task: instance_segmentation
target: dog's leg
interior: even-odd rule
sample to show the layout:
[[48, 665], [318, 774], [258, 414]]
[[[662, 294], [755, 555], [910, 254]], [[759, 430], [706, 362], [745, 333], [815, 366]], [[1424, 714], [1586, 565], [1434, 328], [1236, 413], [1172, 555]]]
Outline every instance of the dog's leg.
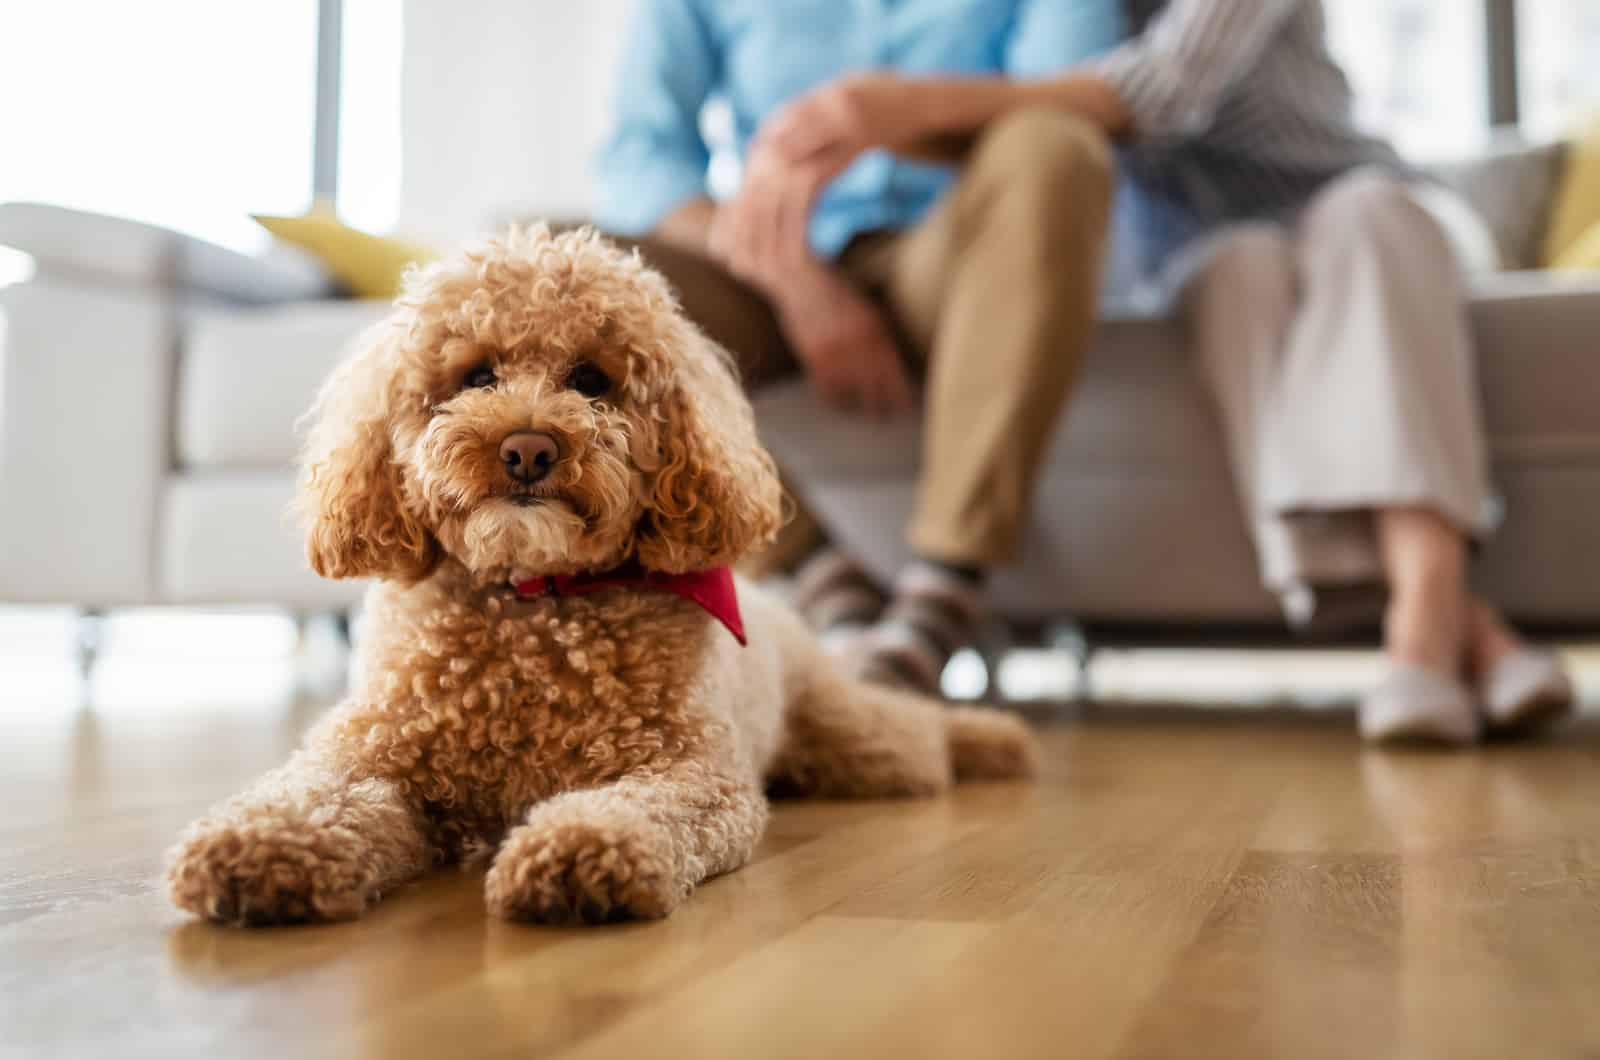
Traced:
[[659, 774], [627, 777], [602, 787], [565, 793], [534, 806], [525, 822], [506, 837], [485, 880], [488, 909], [505, 918], [551, 923], [596, 922], [667, 916], [702, 880], [738, 868], [747, 862], [765, 827], [768, 810], [765, 797], [753, 777], [741, 777], [715, 763], [691, 760], [676, 764]]
[[169, 856], [167, 879], [172, 900], [181, 908], [215, 921], [255, 925], [355, 918], [384, 892], [419, 875], [435, 860], [435, 851], [427, 839], [420, 814], [389, 781], [377, 778], [351, 781], [312, 754], [304, 751], [189, 827]]
[[781, 790], [828, 797], [874, 797], [934, 794], [957, 780], [996, 779], [1029, 775], [1034, 769], [1034, 740], [1026, 725], [1014, 714], [989, 709], [947, 706], [925, 698], [844, 678], [831, 670], [820, 673], [789, 709], [783, 745], [773, 770], [774, 785]]

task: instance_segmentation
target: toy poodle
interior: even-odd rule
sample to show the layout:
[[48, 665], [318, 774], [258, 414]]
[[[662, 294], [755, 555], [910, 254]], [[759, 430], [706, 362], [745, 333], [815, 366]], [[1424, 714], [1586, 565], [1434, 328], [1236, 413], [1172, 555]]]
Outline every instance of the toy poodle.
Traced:
[[768, 820], [767, 788], [825, 797], [930, 796], [957, 780], [1029, 774], [1035, 745], [1019, 718], [988, 709], [951, 707], [849, 679], [832, 666], [803, 624], [772, 595], [729, 574], [729, 566], [778, 530], [782, 489], [726, 355], [686, 320], [662, 276], [587, 229], [556, 234], [539, 224], [412, 272], [396, 307], [327, 381], [312, 411], [300, 490], [311, 565], [324, 577], [373, 577], [353, 691], [313, 728], [289, 761], [190, 826], [170, 855], [167, 879], [176, 905], [217, 922], [264, 924], [354, 918], [378, 898], [435, 866], [485, 854], [488, 909], [501, 917], [554, 923], [666, 916], [702, 881], [747, 863]]

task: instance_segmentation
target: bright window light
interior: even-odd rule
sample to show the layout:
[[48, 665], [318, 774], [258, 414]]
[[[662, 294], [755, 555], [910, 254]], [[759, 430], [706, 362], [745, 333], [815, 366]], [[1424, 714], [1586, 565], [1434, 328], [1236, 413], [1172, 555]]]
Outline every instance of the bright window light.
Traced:
[[103, 0], [51, 0], [32, 3], [0, 3], [0, 201], [34, 200], [124, 216], [177, 229], [245, 250], [263, 246], [266, 238], [247, 217], [250, 212], [297, 212], [308, 206], [314, 121], [316, 0], [151, 0], [145, 3], [114, 3]]
[[1569, 135], [1582, 128], [1584, 123], [1600, 115], [1600, 32], [1600, 4], [1575, 0], [1519, 0], [1518, 58], [1522, 97], [1523, 123], [1532, 136], [1543, 139]]
[[402, 5], [396, 0], [344, 0], [338, 203], [338, 212], [347, 223], [369, 231], [386, 232], [395, 225], [400, 207], [401, 141], [401, 78], [403, 47]]
[[32, 258], [28, 255], [8, 247], [0, 246], [0, 289], [12, 284], [25, 282], [35, 274], [35, 264]]
[[1355, 89], [1358, 120], [1362, 125], [1390, 139], [1405, 155], [1422, 160], [1463, 157], [1486, 141], [1488, 132], [1485, 28], [1483, 3], [1471, 0], [1326, 0], [1329, 42]]

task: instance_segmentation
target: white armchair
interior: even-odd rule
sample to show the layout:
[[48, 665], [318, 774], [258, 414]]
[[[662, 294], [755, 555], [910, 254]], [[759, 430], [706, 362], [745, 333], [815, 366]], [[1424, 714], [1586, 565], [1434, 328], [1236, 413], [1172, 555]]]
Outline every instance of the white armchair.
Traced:
[[293, 426], [346, 341], [385, 309], [379, 304], [326, 300], [326, 282], [317, 267], [295, 257], [252, 258], [149, 226], [49, 206], [0, 204], [0, 241], [34, 257], [36, 276], [0, 292], [5, 327], [0, 356], [0, 497], [5, 498], [5, 518], [0, 519], [0, 602], [73, 604], [88, 610], [137, 605], [270, 605], [300, 612], [344, 610], [359, 597], [360, 585], [319, 579], [305, 566], [299, 535], [285, 513], [292, 492]]

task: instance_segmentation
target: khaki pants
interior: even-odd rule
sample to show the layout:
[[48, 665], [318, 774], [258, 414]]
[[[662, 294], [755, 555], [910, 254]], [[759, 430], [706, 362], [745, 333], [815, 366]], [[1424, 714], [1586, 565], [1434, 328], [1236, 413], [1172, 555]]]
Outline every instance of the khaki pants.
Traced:
[[[845, 276], [882, 305], [926, 371], [926, 418], [921, 481], [908, 541], [917, 553], [933, 560], [988, 567], [1012, 559], [1028, 515], [1033, 486], [1049, 437], [1068, 397], [1093, 326], [1113, 182], [1111, 154], [1101, 135], [1076, 118], [1053, 112], [1024, 110], [997, 122], [980, 136], [954, 188], [922, 223], [906, 231], [866, 235], [853, 242], [837, 263]], [[677, 288], [686, 312], [736, 359], [751, 390], [799, 371], [772, 309], [761, 296], [703, 256], [648, 238], [635, 245]]]
[[1207, 260], [1185, 288], [1182, 303], [1202, 374], [1218, 404], [1241, 500], [1254, 534], [1265, 584], [1284, 596], [1291, 620], [1316, 619], [1318, 589], [1381, 584], [1384, 577], [1371, 510], [1391, 506], [1427, 506], [1473, 537], [1491, 529], [1491, 487], [1460, 258], [1444, 231], [1406, 183], [1381, 172], [1362, 169], [1335, 181], [1317, 195], [1291, 226], [1257, 223], [1224, 229], [1200, 249]]

